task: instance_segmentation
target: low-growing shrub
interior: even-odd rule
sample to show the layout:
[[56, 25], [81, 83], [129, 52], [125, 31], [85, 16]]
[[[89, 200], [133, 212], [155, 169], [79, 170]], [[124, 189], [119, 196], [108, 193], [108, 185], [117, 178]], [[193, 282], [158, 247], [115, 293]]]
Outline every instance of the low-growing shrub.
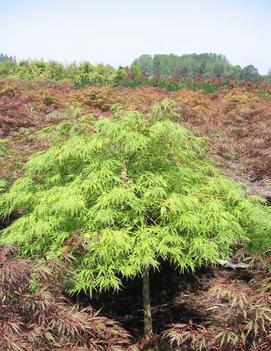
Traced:
[[126, 331], [112, 320], [100, 316], [90, 308], [82, 309], [75, 305], [71, 305], [62, 294], [59, 282], [61, 276], [69, 274], [67, 266], [56, 262], [47, 262], [43, 265], [36, 266], [29, 260], [15, 256], [16, 252], [15, 248], [11, 246], [0, 246], [0, 351], [45, 351], [52, 350], [109, 351], [127, 350], [129, 343], [129, 337]]
[[269, 351], [271, 348], [271, 341], [270, 337], [271, 329], [271, 300], [270, 296], [271, 288], [271, 279], [269, 275], [262, 280], [263, 272], [259, 272], [259, 277], [247, 284], [242, 283], [236, 280], [231, 280], [219, 279], [214, 286], [209, 289], [205, 295], [206, 303], [210, 315], [209, 322], [204, 325], [196, 325], [191, 321], [187, 324], [173, 324], [163, 333], [163, 337], [170, 342], [174, 350], [201, 351], [211, 351], [215, 350], [232, 351]]

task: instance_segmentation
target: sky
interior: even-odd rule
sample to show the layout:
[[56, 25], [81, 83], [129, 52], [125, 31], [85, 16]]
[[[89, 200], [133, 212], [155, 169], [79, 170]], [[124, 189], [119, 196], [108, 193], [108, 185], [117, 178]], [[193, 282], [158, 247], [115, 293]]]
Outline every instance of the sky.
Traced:
[[125, 65], [130, 65], [135, 58], [143, 54], [173, 53], [179, 55], [193, 53], [213, 52], [225, 54], [231, 63], [243, 66], [252, 64], [259, 69], [260, 73], [265, 74], [271, 67], [271, 0], [131, 0], [0, 0], [0, 52], [21, 59], [34, 59], [57, 60], [67, 63], [86, 60], [95, 63], [106, 63], [114, 66]]

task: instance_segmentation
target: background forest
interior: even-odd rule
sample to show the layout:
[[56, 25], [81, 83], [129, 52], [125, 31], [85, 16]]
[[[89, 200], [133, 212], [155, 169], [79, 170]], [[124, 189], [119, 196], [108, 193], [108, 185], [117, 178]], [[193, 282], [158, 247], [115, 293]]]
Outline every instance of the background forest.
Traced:
[[[77, 85], [75, 86], [82, 86], [88, 84], [113, 84], [119, 86], [128, 86], [133, 87], [145, 84], [167, 88], [171, 90], [175, 90], [185, 86], [198, 88], [205, 82], [206, 89], [208, 89], [207, 83], [212, 83], [214, 87], [219, 84], [233, 84], [233, 82], [240, 82], [249, 81], [254, 83], [268, 81], [270, 76], [261, 76], [258, 71], [252, 64], [242, 68], [238, 65], [235, 66], [229, 63], [225, 56], [212, 53], [205, 53], [203, 54], [192, 54], [180, 56], [174, 55], [142, 55], [133, 62], [130, 67], [125, 67], [113, 68], [112, 66], [102, 64], [94, 65], [88, 62], [74, 63], [66, 65], [62, 63], [54, 61], [47, 62], [42, 60], [22, 60], [17, 63], [16, 59], [2, 54], [0, 56], [0, 77], [7, 77], [15, 79], [23, 79], [27, 80], [37, 78], [42, 78], [57, 81], [69, 80]], [[209, 84], [209, 90], [215, 89]]]

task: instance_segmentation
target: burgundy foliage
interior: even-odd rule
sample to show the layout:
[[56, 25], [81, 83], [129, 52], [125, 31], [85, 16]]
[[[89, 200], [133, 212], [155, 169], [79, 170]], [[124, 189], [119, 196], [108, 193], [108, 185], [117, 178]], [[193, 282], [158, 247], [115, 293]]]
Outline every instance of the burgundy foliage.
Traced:
[[[93, 351], [106, 350], [127, 350], [129, 342], [129, 337], [126, 331], [115, 322], [107, 318], [100, 316], [90, 308], [80, 310], [78, 306], [71, 306], [66, 298], [62, 295], [60, 287], [56, 281], [60, 274], [69, 274], [66, 268], [56, 263], [45, 266], [34, 266], [32, 262], [15, 256], [15, 248], [8, 246], [1, 246], [0, 252], [0, 350], [7, 351], [46, 351], [58, 350], [67, 351], [76, 350], [80, 351], [89, 350]], [[50, 273], [54, 265], [54, 274]]]

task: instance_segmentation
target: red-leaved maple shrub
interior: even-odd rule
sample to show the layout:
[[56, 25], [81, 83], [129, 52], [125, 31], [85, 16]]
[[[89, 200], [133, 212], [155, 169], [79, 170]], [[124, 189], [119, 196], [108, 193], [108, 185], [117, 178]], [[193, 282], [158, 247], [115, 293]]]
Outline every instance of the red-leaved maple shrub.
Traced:
[[49, 266], [39, 267], [34, 266], [32, 262], [15, 256], [15, 248], [10, 246], [1, 246], [0, 252], [0, 351], [38, 351], [57, 350], [68, 351], [75, 350], [79, 351], [90, 350], [97, 351], [102, 350], [113, 351], [128, 350], [129, 336], [116, 322], [104, 317], [99, 316], [90, 308], [80, 310], [76, 305], [71, 306], [61, 293], [61, 290], [55, 278], [61, 273], [68, 273], [55, 264], [53, 275]]
[[219, 278], [214, 280], [211, 287], [202, 295], [202, 302], [208, 314], [208, 318], [200, 325], [192, 322], [172, 324], [163, 334], [163, 338], [167, 339], [171, 343], [173, 350], [192, 351], [212, 351], [216, 350], [231, 351], [267, 351], [271, 350], [271, 297], [270, 256], [265, 258], [255, 255], [245, 258], [243, 250], [240, 250], [240, 258], [248, 262], [251, 268], [244, 271], [250, 278], [249, 282], [234, 279], [224, 278]]

